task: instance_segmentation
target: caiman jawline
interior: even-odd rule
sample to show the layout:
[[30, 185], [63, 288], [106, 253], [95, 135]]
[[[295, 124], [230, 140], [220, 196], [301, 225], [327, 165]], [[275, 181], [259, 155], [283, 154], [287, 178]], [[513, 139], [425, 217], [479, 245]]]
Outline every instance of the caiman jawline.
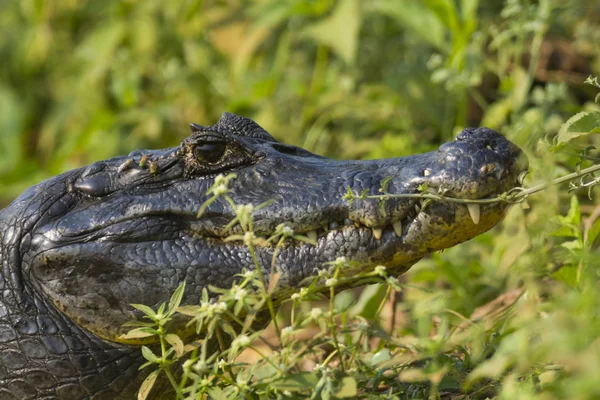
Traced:
[[[385, 233], [393, 233], [399, 240], [403, 237], [405, 228], [415, 222], [419, 214], [426, 211], [423, 206], [423, 201], [415, 202], [413, 211], [409, 211], [401, 218], [394, 221], [387, 225], [378, 227], [370, 227], [365, 225], [358, 221], [354, 221], [350, 218], [346, 218], [342, 221], [334, 221], [318, 227], [303, 228], [284, 223], [283, 225], [287, 226], [292, 229], [295, 235], [302, 235], [315, 242], [326, 238], [329, 233], [334, 232], [341, 232], [345, 230], [369, 230], [375, 239], [380, 240]], [[447, 201], [448, 207], [466, 207], [470, 218], [473, 224], [478, 225], [481, 217], [481, 205], [477, 203], [460, 204]], [[227, 236], [221, 236], [195, 231], [191, 228], [192, 233], [200, 237], [209, 238], [224, 241], [231, 236], [243, 233], [240, 226], [236, 226], [231, 230]], [[267, 241], [268, 238], [275, 234], [275, 231], [262, 231], [258, 230], [256, 233], [258, 237], [265, 239], [259, 243], [267, 246], [273, 243]], [[295, 241], [290, 236], [289, 241]]]

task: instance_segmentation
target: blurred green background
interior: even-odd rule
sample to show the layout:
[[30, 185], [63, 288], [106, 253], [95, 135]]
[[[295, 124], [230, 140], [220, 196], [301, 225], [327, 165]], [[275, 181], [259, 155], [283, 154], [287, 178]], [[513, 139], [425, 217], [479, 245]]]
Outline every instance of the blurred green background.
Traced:
[[[280, 140], [337, 159], [359, 159], [390, 157], [432, 150], [465, 127], [483, 125], [499, 130], [528, 153], [531, 167], [527, 187], [574, 171], [581, 160], [576, 155], [590, 146], [599, 147], [597, 135], [568, 135], [562, 124], [579, 111], [600, 112], [600, 106], [593, 100], [599, 89], [583, 83], [589, 74], [600, 73], [600, 2], [593, 0], [252, 0], [202, 1], [196, 0], [4, 1], [0, 2], [0, 207], [5, 205], [27, 187], [57, 173], [139, 148], [157, 148], [176, 145], [189, 133], [188, 123], [213, 124], [224, 110], [251, 117]], [[414, 383], [416, 388], [438, 399], [441, 375], [450, 389], [509, 399], [600, 399], [600, 386], [598, 251], [600, 205], [584, 189], [573, 196], [564, 185], [530, 197], [528, 208], [515, 207], [502, 225], [470, 242], [431, 256], [414, 267], [406, 278], [415, 289], [403, 292], [401, 336], [411, 350], [428, 362], [423, 379], [431, 384]], [[502, 307], [480, 318], [477, 312], [498, 298]], [[468, 317], [474, 327], [468, 335], [452, 336]]]
[[388, 157], [430, 150], [466, 126], [484, 124], [503, 131], [520, 145], [532, 147], [542, 135], [555, 135], [562, 120], [593, 99], [594, 91], [581, 85], [589, 72], [598, 70], [600, 6], [593, 0], [546, 1], [410, 0], [258, 0], [250, 1], [148, 0], [142, 1], [24, 0], [0, 2], [0, 205], [5, 205], [25, 188], [57, 173], [139, 148], [157, 148], [175, 145], [188, 134], [188, 123], [213, 124], [224, 110], [254, 118], [279, 139], [334, 158], [365, 158]]

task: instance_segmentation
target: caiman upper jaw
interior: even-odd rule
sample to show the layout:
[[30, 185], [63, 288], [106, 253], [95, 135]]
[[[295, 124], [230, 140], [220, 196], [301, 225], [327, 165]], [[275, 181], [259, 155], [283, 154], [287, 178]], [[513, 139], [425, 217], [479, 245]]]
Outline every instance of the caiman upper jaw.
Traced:
[[[459, 134], [454, 142], [444, 144], [435, 152], [409, 157], [410, 162], [406, 165], [395, 159], [364, 162], [339, 162], [316, 157], [307, 152], [289, 151], [282, 145], [269, 144], [260, 148], [261, 153], [276, 152], [270, 157], [285, 156], [280, 163], [281, 183], [267, 182], [278, 185], [296, 179], [285, 167], [294, 163], [314, 160], [331, 166], [320, 171], [299, 168], [303, 180], [310, 179], [332, 181], [340, 174], [362, 176], [371, 173], [369, 195], [381, 194], [382, 181], [389, 178], [389, 194], [419, 194], [423, 189], [452, 197], [474, 199], [496, 195], [513, 187], [520, 172], [526, 169], [526, 160], [519, 149], [496, 132], [486, 128], [468, 128]], [[282, 209], [269, 207], [256, 215], [255, 232], [265, 238], [273, 234], [277, 225], [284, 223], [313, 240], [339, 227], [350, 226], [370, 228], [375, 239], [381, 238], [383, 231], [389, 229], [401, 238], [403, 230], [419, 213], [421, 201], [413, 199], [389, 199], [384, 202], [376, 200], [357, 200], [352, 204], [341, 201], [343, 191], [354, 186], [353, 180], [347, 180], [347, 187], [333, 185], [326, 194], [326, 201], [316, 207], [305, 207], [300, 200], [294, 209], [300, 213], [300, 219]], [[121, 190], [137, 190], [163, 183], [167, 185], [185, 175], [184, 154], [192, 154], [196, 135], [202, 136], [203, 131], [211, 133], [220, 129], [192, 124], [193, 139], [186, 139], [183, 146], [165, 151], [135, 152], [128, 157], [93, 164], [86, 168], [72, 186], [76, 190], [91, 197], [102, 197]], [[188, 220], [190, 231], [201, 236], [218, 239], [242, 233], [239, 225], [223, 229], [235, 215], [232, 211], [226, 212], [227, 205], [222, 206], [220, 211], [211, 212], [204, 218], [194, 221], [194, 215], [200, 203], [178, 210], [167, 203], [149, 207], [141, 206], [147, 213], [166, 215], [173, 212], [175, 216]], [[282, 199], [274, 186], [274, 191], [248, 201], [255, 204], [269, 198], [285, 205], [286, 199]], [[473, 204], [466, 207], [473, 222], [477, 225], [481, 217], [480, 206]], [[119, 222], [142, 217], [132, 210], [141, 208], [137, 205], [112, 222]], [[238, 198], [243, 199], [245, 187], [241, 187]], [[265, 169], [277, 168], [267, 161]], [[361, 172], [364, 164], [370, 172]], [[314, 187], [318, 194], [324, 188]], [[331, 177], [326, 176], [329, 169]]]

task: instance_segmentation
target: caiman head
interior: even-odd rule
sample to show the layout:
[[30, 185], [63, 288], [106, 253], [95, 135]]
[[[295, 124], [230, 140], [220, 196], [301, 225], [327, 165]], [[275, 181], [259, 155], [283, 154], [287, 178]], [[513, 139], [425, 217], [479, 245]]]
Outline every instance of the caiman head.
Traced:
[[288, 292], [341, 256], [355, 266], [340, 274], [349, 276], [384, 264], [389, 274], [401, 274], [429, 252], [454, 246], [494, 227], [503, 217], [507, 204], [497, 203], [471, 207], [447, 201], [433, 201], [423, 208], [423, 201], [415, 198], [363, 199], [343, 199], [349, 190], [358, 195], [370, 195], [391, 194], [416, 194], [426, 190], [457, 198], [476, 199], [493, 197], [515, 187], [528, 165], [520, 149], [496, 132], [485, 128], [467, 129], [434, 152], [399, 158], [364, 161], [339, 161], [318, 156], [300, 148], [279, 143], [252, 120], [225, 113], [215, 126], [192, 125], [192, 133], [178, 148], [136, 151], [127, 156], [110, 159], [57, 176], [29, 189], [2, 212], [0, 219], [9, 229], [3, 233], [3, 246], [10, 249], [4, 275], [14, 288], [35, 291], [83, 327], [108, 340], [117, 341], [123, 323], [133, 318], [130, 303], [154, 305], [166, 300], [182, 280], [188, 282], [184, 303], [198, 303], [203, 288], [211, 285], [229, 288], [239, 272], [255, 268], [248, 248], [242, 241], [226, 241], [229, 236], [243, 233], [239, 225], [229, 223], [237, 216], [232, 206], [223, 196], [208, 204], [199, 218], [199, 208], [213, 195], [207, 192], [219, 175], [233, 173], [237, 176], [228, 183], [228, 195], [236, 205], [271, 203], [253, 211], [253, 232], [256, 237], [269, 238], [282, 223], [295, 233], [315, 240], [316, 245], [288, 237], [278, 249], [262, 240], [255, 251], [267, 275], [275, 258], [279, 289]]

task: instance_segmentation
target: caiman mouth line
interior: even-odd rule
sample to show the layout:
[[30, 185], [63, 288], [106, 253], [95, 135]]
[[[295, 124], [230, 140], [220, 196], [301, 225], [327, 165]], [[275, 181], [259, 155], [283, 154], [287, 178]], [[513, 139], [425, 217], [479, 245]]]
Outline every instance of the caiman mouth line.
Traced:
[[[299, 235], [304, 236], [314, 242], [324, 239], [331, 233], [342, 233], [346, 230], [359, 230], [371, 232], [374, 239], [379, 240], [385, 235], [389, 234], [398, 239], [402, 239], [405, 233], [405, 229], [415, 222], [421, 212], [426, 212], [425, 200], [419, 200], [414, 202], [414, 206], [409, 208], [404, 216], [384, 226], [376, 227], [370, 227], [358, 221], [347, 218], [331, 222], [321, 226], [308, 228], [295, 226], [289, 223], [282, 223], [283, 229], [291, 229], [290, 233], [284, 240], [283, 245], [298, 243], [305, 243], [301, 240], [294, 239], [291, 235]], [[205, 231], [196, 230], [192, 227], [188, 229], [192, 234], [200, 238], [208, 239], [212, 239], [225, 242], [227, 238], [236, 235], [242, 235], [245, 231], [238, 225], [231, 227], [226, 235], [220, 235]], [[457, 204], [446, 200], [445, 204], [449, 207], [465, 207], [474, 225], [478, 225], [483, 211], [484, 213], [487, 205], [483, 205], [476, 203]], [[276, 234], [276, 230], [268, 230], [256, 229], [252, 232], [256, 234], [257, 241], [256, 245], [265, 247], [274, 246], [279, 240], [268, 241], [269, 238]]]

